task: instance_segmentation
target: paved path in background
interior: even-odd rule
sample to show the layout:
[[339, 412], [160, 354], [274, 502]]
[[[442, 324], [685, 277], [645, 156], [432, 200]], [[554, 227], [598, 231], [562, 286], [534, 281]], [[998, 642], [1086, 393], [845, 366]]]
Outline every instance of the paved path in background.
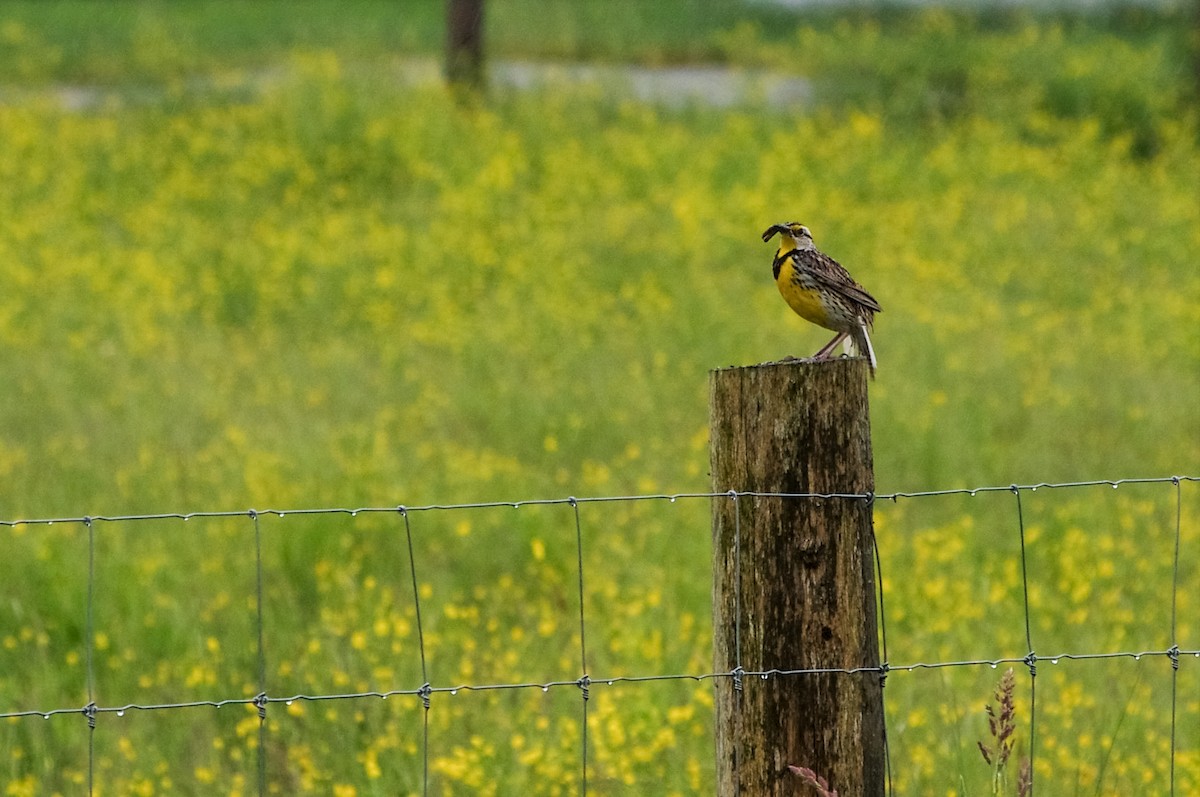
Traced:
[[[633, 65], [602, 65], [577, 63], [499, 60], [488, 63], [488, 80], [490, 85], [502, 88], [525, 89], [571, 86], [598, 89], [617, 97], [631, 97], [643, 101], [678, 107], [696, 104], [722, 108], [753, 103], [767, 103], [773, 106], [806, 105], [812, 98], [812, 82], [802, 77], [760, 70], [708, 65], [689, 65], [670, 67], [645, 67]], [[427, 84], [442, 81], [441, 63], [432, 59], [407, 61], [400, 69], [401, 79], [414, 84]]]
[[557, 65], [533, 62], [501, 61], [492, 66], [490, 78], [499, 85], [526, 88], [557, 84], [595, 85], [644, 101], [675, 107], [697, 104], [725, 108], [752, 102], [780, 106], [807, 105], [813, 95], [810, 81], [799, 77], [761, 71], [714, 66], [647, 67], [580, 65]]
[[[652, 67], [501, 60], [488, 64], [489, 84], [501, 89], [529, 90], [554, 87], [576, 87], [596, 90], [616, 98], [630, 98], [675, 108], [698, 105], [722, 108], [765, 103], [775, 107], [807, 106], [812, 96], [812, 84], [804, 78], [766, 71], [702, 65], [670, 67]], [[63, 85], [52, 88], [31, 90], [0, 86], [0, 104], [14, 104], [49, 93], [64, 110], [80, 112], [98, 109], [114, 98], [125, 105], [151, 105], [165, 100], [168, 92], [156, 87], [101, 87], [81, 85]], [[441, 83], [443, 77], [440, 61], [433, 59], [410, 59], [379, 75], [380, 80], [419, 86]], [[258, 71], [231, 94], [252, 94], [289, 81], [287, 66]], [[227, 96], [232, 92], [228, 85], [216, 90], [212, 79], [202, 78], [189, 85], [189, 94], [215, 90]], [[347, 69], [357, 78], [363, 76], [351, 65]]]

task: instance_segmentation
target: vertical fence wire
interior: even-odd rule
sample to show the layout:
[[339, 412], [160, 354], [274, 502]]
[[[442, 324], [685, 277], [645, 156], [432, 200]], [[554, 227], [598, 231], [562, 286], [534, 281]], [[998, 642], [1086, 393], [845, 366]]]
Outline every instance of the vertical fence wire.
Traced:
[[85, 711], [88, 723], [88, 771], [87, 780], [89, 797], [94, 793], [95, 752], [94, 741], [96, 722], [95, 684], [93, 647], [94, 643], [95, 540], [95, 529], [91, 517], [85, 517], [84, 521], [88, 536], [88, 567], [85, 627], [86, 639], [85, 643], [87, 704]]
[[[740, 507], [738, 503], [738, 492], [731, 490], [729, 494], [731, 499], [734, 512], [734, 543], [735, 603], [734, 627], [735, 639], [735, 672], [740, 674], [742, 670], [741, 641], [741, 599], [742, 595], [741, 562], [741, 538]], [[741, 687], [741, 682], [739, 677], [735, 682], [735, 690], [740, 691]]]
[[1170, 626], [1170, 641], [1169, 656], [1172, 669], [1171, 676], [1170, 760], [1169, 765], [1169, 794], [1174, 797], [1175, 793], [1175, 772], [1177, 716], [1177, 693], [1179, 662], [1179, 649], [1177, 635], [1177, 611], [1180, 558], [1182, 504], [1181, 481], [1179, 477], [1173, 477], [1172, 482], [1175, 488], [1175, 513]]
[[[879, 676], [881, 692], [885, 690], [888, 673], [890, 668], [889, 663], [881, 554], [874, 530], [873, 510], [874, 506], [874, 495], [868, 501], [868, 508], [872, 513], [870, 526], [871, 540], [876, 576], [876, 586], [878, 621], [880, 636], [881, 654]], [[889, 739], [887, 731], [887, 721], [886, 700], [883, 700], [884, 723], [884, 754], [886, 774], [886, 795], [894, 795]]]
[[[734, 548], [735, 600], [734, 623], [735, 647], [735, 662], [733, 688], [735, 701], [740, 713], [743, 684], [742, 679], [743, 668], [741, 652], [742, 582], [741, 553], [741, 531], [740, 516], [741, 508], [738, 502], [738, 494], [736, 490], [729, 490], [734, 516]], [[735, 797], [740, 797], [740, 763], [738, 759], [738, 746], [733, 746], [735, 781]]]
[[422, 685], [419, 691], [423, 706], [422, 755], [422, 794], [427, 797], [429, 786], [429, 712], [431, 705], [431, 685], [428, 674], [420, 605], [419, 591], [409, 511], [401, 505], [398, 510], [404, 521], [410, 568], [418, 643], [422, 677]]
[[1029, 752], [1030, 767], [1029, 796], [1033, 796], [1035, 785], [1034, 767], [1036, 744], [1036, 657], [1032, 641], [1031, 630], [1027, 547], [1020, 488], [1014, 484], [1011, 488], [1016, 500], [1016, 504], [1020, 547], [1021, 572], [1023, 595], [1023, 607], [1025, 631], [1028, 652], [1024, 660], [1028, 667], [1030, 675], [1030, 716], [1029, 725], [1030, 729]]
[[590, 680], [588, 672], [585, 625], [583, 546], [580, 513], [577, 499], [570, 497], [568, 501], [573, 510], [575, 525], [578, 581], [581, 675], [579, 682], [582, 697], [581, 774], [581, 797], [586, 797], [588, 790], [588, 713]]
[[257, 681], [258, 691], [254, 701], [259, 715], [257, 757], [257, 784], [259, 797], [266, 797], [266, 763], [266, 714], [268, 702], [266, 690], [266, 659], [264, 633], [263, 590], [263, 569], [260, 520], [257, 511], [252, 509], [248, 513], [253, 524], [255, 549], [256, 615], [257, 649]]

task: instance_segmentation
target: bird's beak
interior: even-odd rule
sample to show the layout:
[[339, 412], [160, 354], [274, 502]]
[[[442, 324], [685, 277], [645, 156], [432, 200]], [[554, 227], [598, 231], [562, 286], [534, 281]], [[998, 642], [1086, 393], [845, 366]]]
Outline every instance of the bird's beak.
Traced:
[[762, 233], [762, 238], [764, 242], [769, 241], [775, 234], [779, 233], [784, 234], [788, 232], [788, 228], [784, 225], [780, 224], [774, 224]]

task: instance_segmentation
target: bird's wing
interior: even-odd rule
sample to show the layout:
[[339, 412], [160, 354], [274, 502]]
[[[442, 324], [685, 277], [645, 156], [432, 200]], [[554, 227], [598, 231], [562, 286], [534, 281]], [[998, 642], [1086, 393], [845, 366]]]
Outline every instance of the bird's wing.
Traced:
[[832, 258], [817, 250], [797, 250], [791, 253], [797, 267], [812, 276], [814, 280], [827, 289], [840, 295], [873, 312], [883, 312], [879, 302], [853, 279], [845, 268]]

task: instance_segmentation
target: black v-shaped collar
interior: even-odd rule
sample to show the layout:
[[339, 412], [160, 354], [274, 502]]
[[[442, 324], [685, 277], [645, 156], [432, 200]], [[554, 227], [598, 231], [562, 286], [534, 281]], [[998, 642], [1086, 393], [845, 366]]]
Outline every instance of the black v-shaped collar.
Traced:
[[773, 276], [777, 281], [783, 262], [791, 257], [800, 250], [797, 249], [793, 249], [775, 257], [773, 263]]

